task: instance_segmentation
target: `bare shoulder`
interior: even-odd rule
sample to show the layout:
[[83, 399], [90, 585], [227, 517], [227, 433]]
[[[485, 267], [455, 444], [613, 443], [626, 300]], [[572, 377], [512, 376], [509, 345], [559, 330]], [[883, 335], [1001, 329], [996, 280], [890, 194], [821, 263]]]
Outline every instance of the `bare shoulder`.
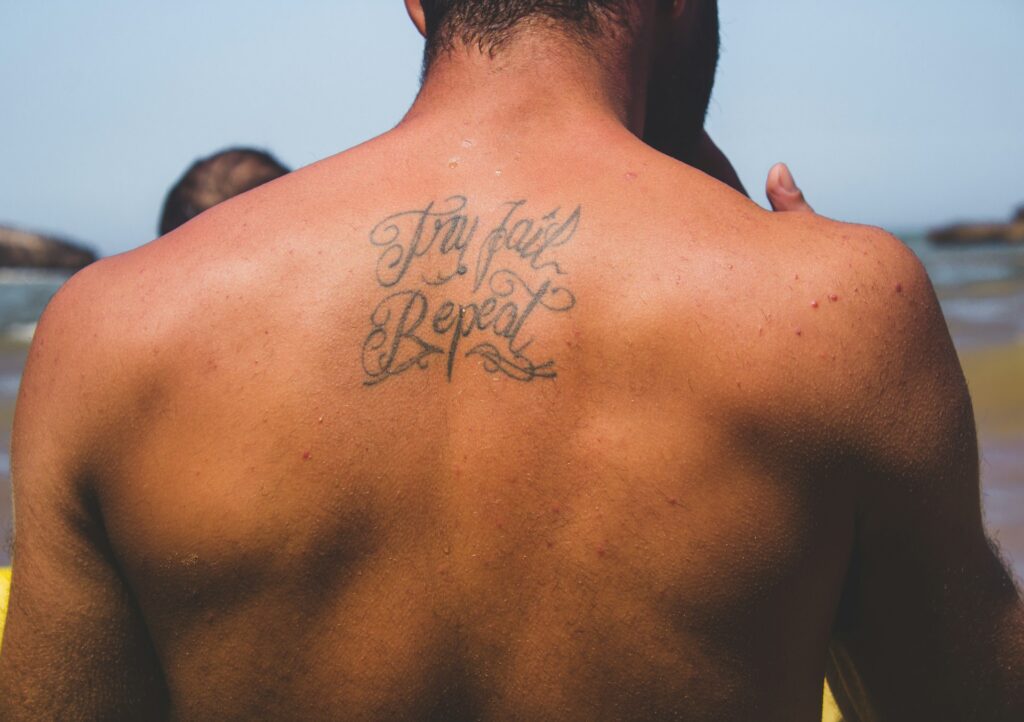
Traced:
[[[90, 376], [94, 365], [106, 356], [110, 343], [123, 336], [123, 314], [129, 300], [124, 293], [126, 284], [122, 274], [125, 264], [116, 257], [98, 261], [79, 271], [65, 282], [48, 304], [39, 321], [29, 355], [27, 381], [38, 380], [48, 386], [74, 375], [81, 380]], [[122, 333], [114, 331], [120, 326]], [[23, 385], [22, 397], [26, 395]]]
[[794, 287], [804, 289], [811, 329], [829, 342], [847, 345], [850, 359], [872, 374], [897, 376], [921, 365], [955, 364], [955, 354], [937, 298], [925, 268], [914, 252], [899, 239], [881, 228], [840, 223], [805, 214], [783, 214], [773, 216], [773, 221], [782, 225], [787, 239], [782, 243], [783, 253], [803, 270], [794, 273]]
[[805, 213], [766, 213], [774, 235], [782, 235], [789, 239], [789, 249], [803, 254], [829, 273], [845, 275], [850, 280], [887, 285], [895, 292], [921, 290], [921, 284], [927, 285], [927, 275], [917, 256], [905, 243], [892, 234], [879, 227], [839, 222], [815, 214]]
[[[219, 204], [174, 231], [130, 251], [100, 260], [74, 275], [52, 299], [40, 323], [32, 353], [38, 366], [62, 362], [68, 372], [80, 375], [95, 371], [122, 389], [129, 378], [141, 378], [169, 360], [166, 351], [184, 343], [195, 344], [227, 330], [241, 317], [251, 317], [270, 291], [280, 300], [282, 288], [296, 288], [295, 277], [309, 272], [325, 260], [307, 240], [324, 235], [338, 201], [328, 202], [341, 195], [332, 184], [344, 183], [347, 178], [320, 164], [300, 171]], [[332, 167], [348, 167], [343, 159]]]
[[39, 322], [30, 350], [20, 391], [13, 443], [16, 453], [19, 436], [41, 424], [61, 433], [84, 441], [93, 422], [116, 417], [120, 390], [130, 388], [141, 364], [132, 352], [133, 331], [138, 315], [131, 282], [126, 278], [130, 264], [120, 257], [98, 261], [73, 275], [50, 301]]
[[160, 261], [158, 256], [163, 253], [154, 243], [132, 251], [102, 259], [77, 272], [59, 289], [43, 313], [33, 343], [33, 354], [44, 357], [62, 347], [76, 349], [75, 365], [80, 368], [126, 351], [132, 342], [154, 331], [160, 309], [166, 308], [168, 299], [174, 292], [167, 276], [171, 265]]
[[[848, 321], [858, 321], [861, 343], [880, 342], [891, 352], [899, 339], [892, 337], [893, 326], [914, 325], [919, 333], [932, 333], [941, 330], [934, 324], [942, 319], [930, 280], [918, 257], [899, 239], [880, 228], [836, 222], [809, 214], [771, 214], [772, 237], [779, 238], [783, 264], [787, 261], [804, 272], [795, 271], [793, 281], [797, 288], [806, 287], [812, 311], [823, 307], [851, 314]], [[832, 327], [837, 334], [855, 327], [841, 323]]]
[[902, 353], [912, 357], [925, 345], [941, 344], [947, 332], [928, 275], [914, 252], [895, 236], [877, 227], [842, 223], [811, 213], [772, 213], [708, 176], [668, 159], [655, 160], [655, 181], [648, 190], [670, 257], [656, 253], [653, 263], [666, 268], [666, 260], [698, 280], [704, 297], [714, 301], [716, 312], [734, 322], [742, 322], [729, 312], [745, 316], [755, 306], [760, 318], [756, 325], [791, 348], [812, 346], [816, 352], [846, 347], [845, 356], [837, 354], [837, 360], [852, 363], [861, 360], [894, 359]]
[[861, 676], [855, 683], [883, 718], [933, 717], [1003, 719], [1019, 713], [1022, 685], [1015, 667], [1000, 660], [1021, 658], [1021, 608], [1014, 584], [986, 540], [980, 509], [978, 451], [971, 402], [956, 352], [929, 277], [914, 253], [894, 236], [878, 229], [795, 217], [782, 220], [805, 230], [796, 232], [816, 253], [835, 255], [816, 264], [815, 279], [841, 289], [836, 300], [820, 300], [815, 310], [818, 359], [807, 359], [800, 372], [818, 380], [822, 412], [818, 418], [837, 454], [839, 475], [851, 482], [857, 523], [854, 539], [854, 563], [848, 568], [840, 614], [833, 632], [848, 674], [851, 662]]
[[[801, 437], [853, 453], [927, 456], [935, 439], [949, 437], [937, 431], [956, 404], [959, 425], [966, 429], [970, 407], [958, 360], [930, 280], [918, 257], [898, 238], [879, 228], [835, 222], [813, 214], [766, 212], [737, 194], [723, 192], [710, 196], [704, 228], [694, 232], [689, 218], [676, 221], [679, 235], [700, 233], [709, 239], [679, 263], [700, 285], [696, 295], [702, 315], [720, 320], [714, 361], [730, 360], [731, 386], [744, 377], [743, 388], [763, 391], [754, 397], [742, 392], [738, 401], [745, 409], [749, 399], [758, 399], [765, 417], [800, 424]], [[706, 333], [695, 340], [706, 342]]]
[[843, 224], [800, 213], [773, 216], [772, 243], [778, 247], [775, 266], [788, 269], [782, 309], [788, 321], [781, 330], [790, 348], [791, 376], [818, 421], [843, 443], [847, 453], [878, 471], [885, 467], [888, 479], [911, 467], [935, 470], [942, 464], [970, 464], [974, 430], [970, 399], [952, 340], [929, 276], [915, 253], [891, 233], [872, 227]]
[[[636, 152], [642, 168], [636, 196], [617, 195], [617, 207], [636, 206], [629, 212], [644, 219], [645, 227], [637, 232], [643, 255], [630, 248], [628, 262], [635, 272], [629, 277], [631, 299], [656, 295], [658, 303], [637, 307], [637, 313], [656, 317], [690, 364], [707, 360], [706, 377], [720, 377], [722, 387], [757, 388], [767, 416], [778, 419], [783, 404], [820, 428], [848, 424], [847, 434], [879, 431], [881, 414], [893, 416], [912, 389], [919, 392], [915, 403], [937, 403], [939, 398], [963, 394], [958, 362], [929, 277], [916, 255], [902, 241], [880, 228], [842, 223], [809, 213], [769, 213], [742, 195], [698, 171], [659, 154]], [[920, 378], [934, 379], [926, 392]], [[737, 403], [746, 404], [749, 397], [742, 392]]]
[[156, 719], [163, 697], [158, 669], [140, 620], [110, 555], [96, 502], [100, 491], [97, 482], [119, 462], [117, 439], [144, 420], [137, 411], [136, 399], [145, 404], [144, 362], [132, 354], [125, 310], [131, 302], [123, 297], [125, 267], [117, 258], [98, 262], [73, 276], [50, 302], [39, 323], [22, 379], [12, 433], [11, 460], [15, 518], [15, 545], [12, 595], [3, 654], [0, 658], [0, 694], [15, 701], [15, 718], [55, 718], [72, 709], [76, 716], [109, 719], [118, 716], [113, 710], [139, 710], [127, 714]]
[[[45, 402], [54, 413], [53, 403], [77, 419], [114, 419], [124, 410], [120, 405], [144, 399], [160, 365], [167, 360], [163, 350], [203, 305], [203, 288], [215, 275], [224, 273], [223, 264], [228, 262], [224, 252], [203, 251], [202, 236], [211, 235], [211, 225], [206, 220], [190, 228], [127, 252], [102, 259], [74, 274], [51, 299], [39, 322], [30, 352], [19, 403], [23, 408]], [[225, 258], [220, 268], [216, 257]]]

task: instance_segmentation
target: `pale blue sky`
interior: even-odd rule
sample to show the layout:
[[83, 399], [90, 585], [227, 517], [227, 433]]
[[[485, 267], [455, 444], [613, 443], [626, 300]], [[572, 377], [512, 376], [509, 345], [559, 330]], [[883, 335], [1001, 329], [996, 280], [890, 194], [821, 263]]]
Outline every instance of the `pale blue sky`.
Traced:
[[[150, 0], [47, 0], [40, 2], [1, 0], [0, 19], [0, 222], [72, 235], [110, 254], [146, 242], [153, 236], [164, 193], [194, 158], [235, 143], [267, 147], [289, 165], [300, 166], [369, 138], [398, 122], [417, 90], [421, 41], [406, 19], [401, 0], [178, 0], [172, 4]], [[764, 175], [775, 160], [788, 160], [819, 211], [843, 219], [905, 229], [961, 218], [1005, 217], [1024, 200], [1024, 8], [1021, 0], [861, 0], [855, 3], [832, 0], [720, 0], [725, 50], [708, 126], [759, 200]]]

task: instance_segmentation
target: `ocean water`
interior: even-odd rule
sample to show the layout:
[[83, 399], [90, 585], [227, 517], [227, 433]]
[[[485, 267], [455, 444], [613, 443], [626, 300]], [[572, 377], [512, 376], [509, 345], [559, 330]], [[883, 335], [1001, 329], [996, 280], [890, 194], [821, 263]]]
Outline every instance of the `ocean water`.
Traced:
[[[936, 288], [972, 392], [978, 426], [982, 463], [982, 485], [987, 525], [1019, 577], [1024, 581], [1024, 244], [1014, 247], [938, 248], [928, 243], [921, 234], [908, 233], [901, 236], [925, 264]], [[68, 275], [54, 272], [0, 269], [0, 535], [9, 541], [11, 524], [9, 439], [16, 395], [32, 334], [43, 308]], [[9, 562], [8, 544], [0, 546], [0, 565]]]
[[980, 346], [1018, 344], [1024, 342], [1024, 245], [1006, 246], [988, 245], [971, 248], [941, 248], [930, 244], [919, 234], [907, 234], [902, 238], [915, 252], [925, 265], [936, 289], [958, 350], [964, 353]]

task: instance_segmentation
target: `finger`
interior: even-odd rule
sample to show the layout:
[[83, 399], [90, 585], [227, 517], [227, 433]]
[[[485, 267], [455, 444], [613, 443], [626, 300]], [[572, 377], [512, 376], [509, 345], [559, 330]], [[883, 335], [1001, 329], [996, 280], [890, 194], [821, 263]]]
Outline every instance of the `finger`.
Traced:
[[781, 212], [814, 212], [812, 207], [807, 203], [802, 192], [796, 184], [791, 172], [784, 163], [777, 163], [769, 173], [766, 188], [768, 199], [774, 211]]

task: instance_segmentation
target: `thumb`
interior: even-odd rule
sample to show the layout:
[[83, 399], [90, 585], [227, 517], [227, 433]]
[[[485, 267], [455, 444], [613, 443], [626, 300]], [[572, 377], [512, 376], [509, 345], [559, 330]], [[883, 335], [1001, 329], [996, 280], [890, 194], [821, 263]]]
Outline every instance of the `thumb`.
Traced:
[[766, 188], [768, 198], [774, 211], [779, 212], [814, 212], [812, 207], [807, 203], [802, 192], [797, 186], [791, 173], [785, 163], [777, 163], [769, 173]]

